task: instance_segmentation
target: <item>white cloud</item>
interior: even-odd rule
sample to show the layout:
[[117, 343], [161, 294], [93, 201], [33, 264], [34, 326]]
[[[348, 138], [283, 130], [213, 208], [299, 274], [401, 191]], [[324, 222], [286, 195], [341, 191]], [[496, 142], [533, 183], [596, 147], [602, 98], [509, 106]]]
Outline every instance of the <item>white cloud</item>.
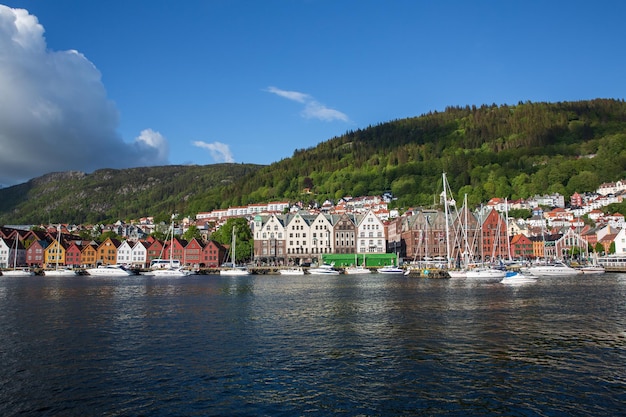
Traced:
[[302, 103], [306, 103], [308, 101], [312, 98], [307, 94], [294, 91], [290, 91], [282, 90], [272, 86], [271, 86], [266, 89], [266, 91], [277, 95], [281, 97], [286, 98], [290, 100]]
[[49, 172], [73, 170], [93, 171], [98, 168], [118, 168], [145, 165], [167, 164], [168, 149], [166, 140], [159, 134], [150, 130], [143, 131], [133, 143], [125, 143], [117, 132], [119, 115], [115, 104], [108, 98], [98, 70], [85, 56], [75, 50], [61, 51], [52, 51], [47, 48], [44, 36], [44, 27], [27, 10], [15, 9], [0, 4], [0, 108], [0, 185], [12, 185]]
[[326, 121], [340, 120], [346, 122], [350, 121], [347, 115], [337, 110], [329, 108], [320, 103], [315, 100], [308, 94], [295, 91], [289, 91], [270, 86], [265, 91], [272, 93], [284, 98], [304, 104], [305, 106], [301, 114], [305, 118], [312, 119], [310, 118]]
[[194, 141], [193, 144], [194, 146], [202, 148], [209, 150], [210, 153], [215, 162], [234, 162], [233, 156], [228, 145], [220, 142], [209, 143], [201, 141]]

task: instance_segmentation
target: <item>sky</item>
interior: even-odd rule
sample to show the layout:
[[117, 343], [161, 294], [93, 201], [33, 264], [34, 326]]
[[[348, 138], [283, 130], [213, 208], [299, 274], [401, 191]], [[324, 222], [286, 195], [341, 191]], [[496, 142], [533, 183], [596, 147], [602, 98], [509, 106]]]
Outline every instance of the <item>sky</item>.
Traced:
[[188, 0], [181, 2], [158, 0], [22, 0], [0, 0], [0, 187], [22, 183], [46, 173], [75, 170], [89, 173], [97, 169], [180, 164], [250, 163], [268, 165], [347, 132], [398, 119], [444, 110], [447, 106], [572, 101], [600, 98], [626, 98], [625, 1], [533, 0], [506, 1], [400, 0]]

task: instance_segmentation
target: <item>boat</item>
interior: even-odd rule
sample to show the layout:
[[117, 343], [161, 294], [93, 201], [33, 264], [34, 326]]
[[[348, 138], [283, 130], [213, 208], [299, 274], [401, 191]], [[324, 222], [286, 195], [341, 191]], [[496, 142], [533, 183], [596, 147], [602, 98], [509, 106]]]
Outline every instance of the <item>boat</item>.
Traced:
[[459, 279], [462, 278], [466, 278], [467, 276], [467, 270], [463, 269], [450, 269], [446, 271], [450, 277], [451, 278]]
[[70, 267], [64, 266], [60, 267], [59, 263], [61, 243], [61, 231], [60, 224], [57, 228], [56, 250], [55, 259], [55, 268], [50, 270], [44, 270], [43, 272], [44, 276], [69, 277], [77, 275], [76, 271]]
[[477, 267], [479, 268], [470, 269], [466, 271], [466, 279], [503, 279], [506, 275], [506, 271], [499, 269], [487, 267]]
[[231, 246], [232, 251], [231, 256], [232, 262], [232, 266], [222, 269], [219, 272], [220, 275], [231, 276], [237, 276], [250, 275], [251, 273], [246, 266], [237, 266], [235, 262], [236, 262], [236, 227], [233, 227], [232, 231]]
[[398, 267], [394, 265], [388, 265], [377, 269], [377, 272], [383, 274], [404, 274], [404, 269]]
[[14, 269], [2, 271], [2, 275], [5, 276], [12, 276], [17, 277], [32, 276], [36, 274], [28, 268], [14, 268]]
[[589, 265], [585, 265], [578, 268], [577, 269], [581, 271], [583, 274], [588, 275], [592, 275], [603, 274], [606, 272], [605, 268], [601, 265], [597, 265], [591, 264]]
[[304, 275], [304, 269], [300, 267], [290, 267], [292, 268], [288, 268], [280, 269], [279, 272], [281, 275]]
[[371, 270], [365, 267], [365, 255], [363, 258], [363, 264], [359, 265], [358, 262], [357, 256], [355, 253], [355, 264], [344, 269], [344, 273], [347, 274], [370, 274]]
[[178, 277], [191, 275], [193, 273], [191, 270], [185, 269], [181, 267], [173, 267], [171, 268], [166, 268], [156, 269], [152, 271], [147, 275], [158, 277]]
[[85, 270], [89, 275], [96, 276], [116, 277], [117, 276], [131, 276], [136, 274], [122, 265], [116, 264], [109, 264], [107, 265], [101, 265], [95, 268], [89, 268]]
[[149, 275], [157, 277], [178, 277], [191, 275], [192, 271], [183, 268], [180, 264], [180, 260], [173, 260], [174, 224], [174, 216], [172, 216], [172, 221], [169, 233], [170, 239], [170, 252], [168, 262], [170, 263], [162, 263], [163, 259], [158, 258], [160, 262], [150, 262], [153, 267]]
[[17, 259], [19, 239], [16, 232], [14, 239], [14, 245], [13, 268], [9, 270], [2, 271], [2, 275], [5, 276], [22, 277], [35, 275], [34, 271], [33, 271], [28, 268], [17, 268]]
[[314, 275], [339, 275], [340, 271], [334, 268], [334, 264], [329, 264], [325, 263], [317, 267], [313, 267], [308, 270], [309, 274]]
[[344, 269], [344, 273], [347, 274], [370, 274], [371, 270], [361, 265], [356, 265], [358, 266], [351, 266]]
[[45, 276], [66, 277], [76, 276], [77, 272], [73, 269], [69, 267], [60, 267], [62, 268], [58, 268], [51, 270], [44, 270], [43, 272]]
[[516, 285], [528, 283], [533, 283], [537, 281], [536, 277], [527, 275], [520, 272], [508, 271], [505, 276], [499, 283], [510, 285]]
[[550, 276], [573, 276], [582, 274], [582, 271], [576, 269], [566, 265], [561, 262], [554, 262], [554, 263], [539, 265], [533, 265], [522, 270], [532, 275], [541, 277]]

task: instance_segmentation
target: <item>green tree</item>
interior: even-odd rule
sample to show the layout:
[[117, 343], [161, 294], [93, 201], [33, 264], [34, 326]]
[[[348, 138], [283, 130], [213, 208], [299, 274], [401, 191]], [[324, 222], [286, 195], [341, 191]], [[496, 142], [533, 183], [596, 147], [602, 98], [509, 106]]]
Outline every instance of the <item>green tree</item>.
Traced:
[[184, 240], [190, 241], [195, 238], [200, 241], [202, 238], [200, 231], [196, 225], [190, 225], [188, 229], [184, 232], [183, 237]]
[[217, 230], [211, 234], [211, 239], [223, 245], [228, 246], [232, 246], [232, 239], [233, 229], [235, 229], [236, 247], [236, 263], [240, 263], [244, 261], [250, 260], [252, 252], [253, 242], [252, 232], [245, 218], [230, 218]]

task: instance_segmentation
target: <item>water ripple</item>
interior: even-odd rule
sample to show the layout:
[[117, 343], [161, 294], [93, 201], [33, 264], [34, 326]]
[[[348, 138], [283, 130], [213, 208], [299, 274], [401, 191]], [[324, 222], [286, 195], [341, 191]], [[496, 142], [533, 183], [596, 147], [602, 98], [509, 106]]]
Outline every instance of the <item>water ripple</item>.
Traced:
[[46, 279], [0, 280], [0, 361], [0, 415], [245, 415], [278, 416], [343, 414], [351, 416], [400, 415], [508, 415], [512, 416], [559, 415], [617, 415], [626, 401], [626, 289], [624, 275], [609, 274], [593, 280], [553, 279], [513, 288], [498, 284], [372, 276], [327, 277], [189, 277], [177, 280], [155, 280], [145, 276], [131, 279]]

